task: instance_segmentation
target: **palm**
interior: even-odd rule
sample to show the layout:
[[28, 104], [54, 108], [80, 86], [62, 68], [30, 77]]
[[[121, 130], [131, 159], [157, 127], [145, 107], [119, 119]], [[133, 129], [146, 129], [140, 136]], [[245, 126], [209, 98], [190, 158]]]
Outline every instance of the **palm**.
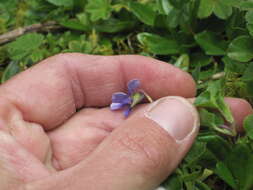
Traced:
[[[11, 127], [4, 129], [13, 135], [7, 138], [18, 140], [10, 144], [2, 144], [8, 153], [7, 157], [15, 157], [15, 164], [9, 160], [4, 160], [4, 167], [13, 169], [7, 173], [17, 180], [28, 182], [30, 181], [37, 180], [50, 175], [53, 173], [66, 169], [75, 165], [86, 158], [98, 145], [123, 119], [122, 113], [112, 113], [108, 108], [98, 109], [93, 109], [89, 108], [78, 112], [70, 119], [62, 125], [48, 132], [45, 132], [40, 125], [23, 121], [19, 121]], [[22, 151], [22, 154], [15, 154], [9, 149], [13, 149], [16, 151]], [[13, 126], [22, 123], [18, 128]], [[24, 172], [19, 172], [19, 170], [24, 170]], [[29, 163], [28, 163], [24, 160], [29, 160]], [[23, 173], [27, 171], [27, 175]]]

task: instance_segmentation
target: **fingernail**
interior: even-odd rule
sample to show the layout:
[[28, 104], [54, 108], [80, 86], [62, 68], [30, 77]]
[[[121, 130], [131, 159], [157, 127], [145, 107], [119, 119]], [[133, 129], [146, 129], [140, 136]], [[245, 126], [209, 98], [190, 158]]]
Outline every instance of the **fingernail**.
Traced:
[[173, 97], [166, 97], [156, 101], [156, 102], [152, 103], [145, 114], [145, 116], [157, 123], [158, 125], [168, 132], [170, 136], [174, 138], [177, 141], [181, 141], [196, 130], [198, 129], [199, 125], [199, 121], [198, 114], [195, 108], [190, 102], [183, 98], [179, 97]]

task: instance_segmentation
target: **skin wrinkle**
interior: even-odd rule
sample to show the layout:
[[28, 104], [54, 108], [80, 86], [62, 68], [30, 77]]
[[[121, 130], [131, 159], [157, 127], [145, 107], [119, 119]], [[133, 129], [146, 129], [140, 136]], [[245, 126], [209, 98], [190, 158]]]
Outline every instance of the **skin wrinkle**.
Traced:
[[[116, 80], [118, 81], [121, 76], [122, 75], [116, 76], [115, 77], [115, 73], [118, 73], [119, 67], [119, 63], [117, 60], [113, 61], [111, 68], [107, 67], [105, 63], [112, 59], [110, 58], [112, 57], [100, 57], [100, 59], [98, 59], [91, 65], [93, 66], [86, 66], [86, 72], [90, 73], [89, 76], [84, 76], [83, 81], [87, 81], [87, 84], [93, 84], [92, 86], [90, 85], [86, 85], [86, 87], [85, 91], [90, 93], [89, 94], [86, 107], [92, 105], [102, 107], [99, 105], [103, 105], [103, 108], [105, 105], [109, 105], [111, 98], [112, 92], [119, 91], [117, 90], [122, 88], [119, 83], [115, 83], [115, 79]], [[100, 89], [103, 89], [106, 88], [106, 91], [104, 91], [103, 95], [94, 102], [93, 97], [93, 96], [97, 96], [98, 93], [100, 93]], [[98, 75], [96, 73], [100, 73], [103, 72], [103, 79], [100, 77], [93, 77]]]
[[[88, 97], [87, 97], [85, 92], [92, 91], [88, 89], [91, 87], [84, 85], [83, 84], [81, 81], [87, 81], [91, 79], [87, 79], [86, 76], [82, 76], [85, 78], [83, 80], [79, 79], [80, 83], [78, 84], [82, 85], [81, 88], [82, 88], [81, 90], [83, 94], [84, 99], [85, 97], [84, 105], [81, 106], [83, 107], [88, 106], [88, 103], [86, 102], [89, 102]], [[88, 69], [90, 73], [96, 73], [93, 71], [95, 71], [97, 66], [96, 62], [92, 64], [88, 63], [85, 64], [85, 68], [87, 71]], [[80, 72], [79, 69], [80, 65], [77, 64], [77, 63], [73, 63], [76, 64], [75, 68], [73, 69], [77, 71], [75, 72], [78, 73], [78, 78], [82, 78], [81, 77], [79, 73]], [[81, 70], [82, 68], [82, 67], [80, 68]], [[96, 87], [95, 88], [96, 90]]]
[[[119, 65], [118, 69], [118, 73], [121, 73], [121, 77], [118, 78], [122, 79], [120, 81], [120, 86], [125, 86], [126, 80], [126, 72], [125, 74], [126, 69], [124, 69], [124, 64], [123, 64], [121, 56], [119, 56], [117, 60], [118, 60]], [[126, 90], [126, 87], [125, 88]]]
[[[71, 70], [68, 66], [68, 62], [66, 58], [65, 60], [65, 56], [64, 54], [60, 54], [56, 56], [60, 56], [59, 61], [60, 59], [60, 58], [64, 61], [61, 64], [65, 65], [61, 68], [63, 68], [64, 78], [68, 78], [70, 79], [66, 81], [70, 82], [68, 83], [68, 87], [64, 87], [64, 89], [70, 89], [71, 96], [69, 97], [73, 97], [67, 102], [66, 102], [58, 107], [57, 110], [61, 110], [63, 108], [65, 108], [69, 103], [73, 109], [70, 110], [72, 111], [67, 114], [63, 115], [62, 114], [63, 121], [61, 122], [56, 123], [56, 127], [57, 126], [61, 125], [64, 121], [68, 120], [70, 116], [74, 114], [76, 111], [76, 105], [75, 94], [73, 88], [74, 90], [73, 83], [74, 79], [73, 78], [72, 72], [70, 72]], [[60, 77], [61, 79], [61, 74]], [[65, 91], [67, 90], [62, 90]], [[60, 111], [58, 112], [61, 113]]]
[[76, 69], [70, 66], [70, 64], [72, 64], [69, 60], [65, 58], [63, 64], [64, 62], [66, 72], [67, 72], [70, 79], [69, 81], [71, 82], [70, 86], [71, 86], [72, 95], [74, 100], [76, 110], [84, 106], [86, 101], [85, 102], [86, 97], [85, 92], [83, 88], [83, 83], [81, 82], [79, 74], [78, 69]]
[[[147, 170], [153, 169], [157, 169], [157, 168], [160, 163], [158, 163], [154, 157], [154, 153], [153, 155], [150, 151], [150, 148], [147, 148], [145, 144], [143, 144], [144, 135], [140, 137], [136, 137], [132, 135], [125, 133], [124, 138], [119, 138], [118, 137], [117, 142], [121, 147], [121, 148], [125, 149], [124, 153], [128, 153], [123, 155], [126, 156], [127, 159], [129, 155], [134, 155], [134, 159], [132, 158], [129, 159], [132, 165], [136, 165], [138, 169], [139, 167], [140, 169], [139, 163], [139, 159], [142, 159], [145, 164]], [[144, 170], [143, 166], [142, 169]], [[145, 173], [147, 172], [142, 171]]]

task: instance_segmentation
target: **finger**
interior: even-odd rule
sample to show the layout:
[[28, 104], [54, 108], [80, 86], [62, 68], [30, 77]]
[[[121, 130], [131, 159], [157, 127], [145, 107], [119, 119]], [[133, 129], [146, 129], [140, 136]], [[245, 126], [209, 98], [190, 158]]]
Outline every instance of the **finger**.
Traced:
[[190, 75], [171, 65], [157, 60], [145, 57], [132, 55], [122, 56], [93, 56], [74, 53], [70, 54], [61, 54], [50, 58], [20, 74], [4, 84], [0, 88], [0, 96], [8, 98], [23, 114], [25, 120], [41, 124], [47, 129], [51, 129], [59, 125], [69, 118], [77, 109], [86, 106], [104, 106], [109, 105], [112, 93], [125, 90], [127, 82], [134, 78], [140, 79], [143, 89], [149, 93], [155, 99], [169, 95], [175, 95], [187, 97], [193, 97], [195, 94], [195, 83]]
[[[159, 100], [151, 105], [143, 114], [134, 116], [128, 119], [124, 122], [108, 136], [88, 158], [75, 167], [45, 181], [29, 185], [26, 189], [41, 189], [41, 183], [45, 184], [42, 189], [46, 190], [55, 187], [62, 189], [103, 189], [118, 190], [118, 189], [125, 190], [149, 190], [153, 189], [167, 177], [177, 166], [192, 144], [197, 134], [199, 125], [199, 121], [197, 112], [193, 106], [185, 99], [177, 97], [168, 97]], [[71, 178], [68, 182], [64, 182], [66, 178]], [[99, 178], [99, 183], [96, 182]]]
[[[249, 115], [253, 113], [253, 110], [251, 104], [245, 100], [240, 98], [227, 97], [226, 96], [225, 101], [228, 105], [231, 111], [234, 118], [236, 127], [238, 132], [243, 132], [243, 122], [245, 118]], [[196, 98], [192, 98], [188, 100], [192, 103], [194, 103], [195, 99]]]
[[[69, 120], [61, 127], [54, 130], [49, 133], [49, 135], [53, 149], [54, 155], [53, 159], [55, 168], [62, 170], [73, 166], [89, 156], [104, 139], [116, 128], [126, 121], [121, 111], [112, 112], [109, 108], [98, 109], [90, 108], [86, 108], [79, 112], [73, 117]], [[243, 99], [235, 98], [225, 98], [226, 101], [231, 109], [233, 115], [236, 123], [238, 127], [242, 128], [242, 122], [246, 116], [252, 113], [252, 109], [249, 103]], [[147, 108], [148, 104], [144, 104], [134, 109], [128, 118], [134, 117], [138, 114], [143, 114]]]
[[253, 113], [253, 110], [251, 105], [246, 100], [238, 98], [232, 98], [229, 97], [225, 98], [225, 100], [228, 104], [231, 111], [235, 120], [235, 122], [237, 129], [238, 132], [242, 132], [244, 131], [243, 124], [244, 119], [249, 115]]

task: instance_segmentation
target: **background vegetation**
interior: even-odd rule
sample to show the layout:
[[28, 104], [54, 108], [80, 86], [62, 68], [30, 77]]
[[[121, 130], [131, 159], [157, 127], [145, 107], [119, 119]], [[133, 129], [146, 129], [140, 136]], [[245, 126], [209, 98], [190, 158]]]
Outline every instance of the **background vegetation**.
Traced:
[[[253, 116], [249, 116], [244, 123], [246, 133], [242, 135], [236, 134], [233, 119], [227, 106], [223, 100], [224, 96], [242, 97], [253, 103], [253, 34], [253, 0], [247, 0], [0, 0], [0, 42], [0, 70], [1, 82], [5, 81], [15, 74], [35, 64], [46, 57], [62, 52], [80, 52], [90, 54], [110, 55], [115, 54], [140, 54], [153, 57], [171, 63], [192, 74], [198, 86], [198, 97], [195, 104], [199, 109], [202, 126], [198, 139], [190, 152], [172, 176], [167, 179], [162, 186], [169, 190], [207, 190], [211, 189], [224, 190], [249, 190], [253, 188]], [[225, 119], [228, 124], [224, 124]]]

